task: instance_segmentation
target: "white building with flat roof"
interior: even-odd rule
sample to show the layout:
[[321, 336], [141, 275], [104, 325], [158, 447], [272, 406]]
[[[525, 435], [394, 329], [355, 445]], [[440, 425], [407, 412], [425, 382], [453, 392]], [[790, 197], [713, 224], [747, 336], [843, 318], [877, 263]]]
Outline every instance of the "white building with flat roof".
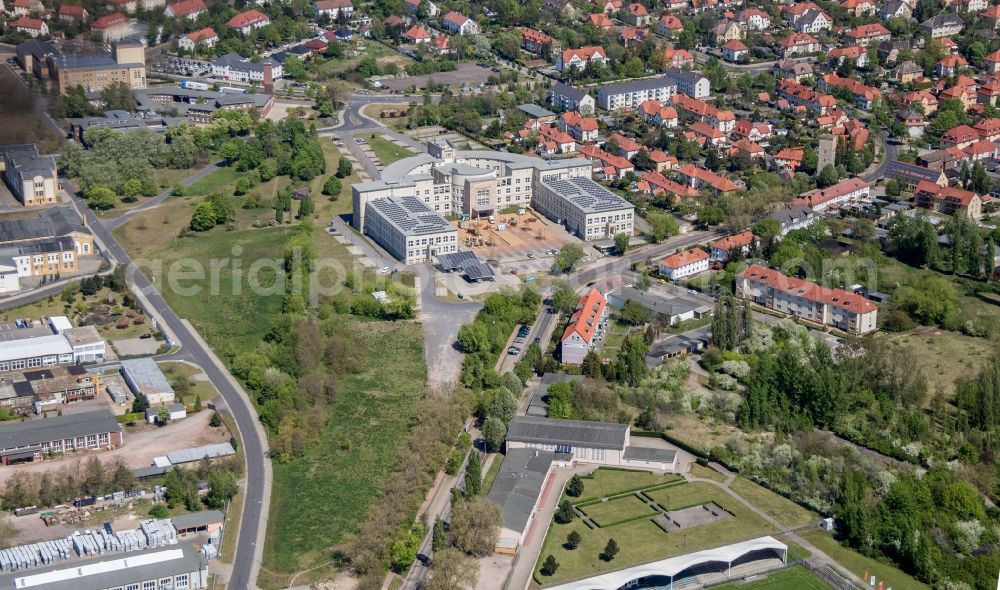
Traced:
[[634, 206], [626, 200], [585, 176], [566, 179], [556, 179], [544, 181], [538, 185], [532, 204], [534, 208], [551, 220], [561, 224], [582, 240], [591, 241], [611, 238], [621, 233], [631, 236], [634, 229]]
[[432, 257], [442, 254], [454, 253], [458, 251], [457, 228], [443, 218], [422, 201], [414, 196], [388, 197], [369, 201], [366, 206], [366, 221], [363, 231], [395, 257], [406, 264], [414, 264], [430, 261]]

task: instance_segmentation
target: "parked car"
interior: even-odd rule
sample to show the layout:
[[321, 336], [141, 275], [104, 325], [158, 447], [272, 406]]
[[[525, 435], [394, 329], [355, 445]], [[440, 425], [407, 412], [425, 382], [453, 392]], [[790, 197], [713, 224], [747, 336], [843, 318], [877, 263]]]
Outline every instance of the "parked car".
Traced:
[[517, 347], [513, 346], [512, 346], [507, 349], [507, 354], [512, 356], [516, 356], [521, 353], [521, 349]]

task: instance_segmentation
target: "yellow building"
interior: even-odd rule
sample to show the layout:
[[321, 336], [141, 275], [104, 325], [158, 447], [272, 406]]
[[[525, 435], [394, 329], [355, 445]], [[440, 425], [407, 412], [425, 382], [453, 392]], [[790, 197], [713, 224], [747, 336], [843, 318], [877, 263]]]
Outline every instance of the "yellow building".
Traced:
[[47, 56], [49, 75], [56, 83], [61, 94], [66, 94], [72, 87], [81, 86], [86, 92], [99, 91], [117, 82], [123, 82], [133, 89], [147, 88], [144, 47], [141, 43], [113, 43], [111, 56], [75, 56], [56, 54]]

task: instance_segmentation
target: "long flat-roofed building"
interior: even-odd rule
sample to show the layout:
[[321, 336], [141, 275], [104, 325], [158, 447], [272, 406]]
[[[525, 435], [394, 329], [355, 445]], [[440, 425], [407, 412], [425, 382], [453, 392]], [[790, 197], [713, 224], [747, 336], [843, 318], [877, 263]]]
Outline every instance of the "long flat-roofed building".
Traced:
[[0, 463], [6, 465], [22, 462], [29, 462], [41, 458], [48, 453], [62, 453], [75, 450], [94, 450], [115, 448], [124, 444], [124, 434], [123, 427], [109, 410], [98, 410], [45, 418], [0, 424]]
[[52, 566], [0, 576], [0, 587], [29, 590], [201, 590], [208, 587], [208, 559], [189, 542], [124, 554], [111, 554], [79, 561], [67, 560]]
[[537, 210], [548, 218], [564, 225], [570, 232], [587, 241], [607, 239], [621, 233], [631, 236], [634, 229], [634, 206], [623, 198], [612, 192], [603, 186], [586, 177], [574, 177], [566, 179], [556, 179], [543, 181], [538, 185], [532, 204]]
[[415, 196], [404, 197], [391, 197], [369, 201], [366, 207], [366, 221], [364, 231], [391, 254], [406, 264], [414, 264], [430, 261], [432, 257], [442, 254], [454, 253], [458, 251], [457, 229]]
[[83, 326], [76, 328], [69, 328], [54, 334], [35, 335], [30, 337], [0, 341], [0, 373], [60, 365], [70, 365], [103, 360], [105, 353], [105, 343], [94, 326]]
[[34, 143], [24, 145], [14, 145], [0, 146], [0, 170], [6, 183], [19, 202], [26, 206], [53, 204], [57, 202], [59, 189], [56, 162], [53, 156], [39, 154]]
[[80, 86], [87, 92], [99, 91], [117, 82], [124, 83], [133, 89], [146, 88], [145, 48], [141, 43], [117, 42], [112, 44], [112, 55], [77, 56], [60, 53], [47, 55], [49, 76], [56, 81], [60, 94], [65, 94], [73, 87]]

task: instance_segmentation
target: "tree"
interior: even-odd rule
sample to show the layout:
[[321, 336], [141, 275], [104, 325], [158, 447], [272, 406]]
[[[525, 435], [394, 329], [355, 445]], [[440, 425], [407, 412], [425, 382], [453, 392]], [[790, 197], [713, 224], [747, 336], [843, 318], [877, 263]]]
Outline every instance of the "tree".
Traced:
[[507, 432], [507, 428], [501, 419], [497, 417], [490, 417], [484, 422], [483, 429], [483, 436], [488, 452], [498, 452], [503, 446]]
[[207, 231], [213, 228], [217, 225], [217, 213], [212, 202], [204, 200], [194, 208], [189, 226], [191, 230], [199, 232]]
[[306, 219], [312, 216], [314, 211], [314, 203], [311, 195], [306, 195], [299, 201], [298, 218], [301, 219]]
[[568, 500], [565, 500], [559, 504], [554, 516], [557, 523], [562, 524], [567, 524], [575, 519], [576, 515], [573, 506]]
[[582, 540], [581, 534], [574, 530], [569, 533], [566, 540], [565, 547], [568, 549], [573, 550], [577, 548]]
[[452, 509], [451, 536], [454, 546], [469, 555], [482, 556], [489, 554], [496, 545], [501, 525], [501, 517], [499, 505], [481, 496], [476, 496], [461, 501]]
[[170, 418], [170, 409], [166, 406], [160, 406], [157, 412], [157, 423], [160, 425], [166, 425]]
[[213, 412], [213, 414], [210, 420], [209, 425], [214, 428], [218, 428], [222, 425], [222, 421], [220, 416], [217, 412]]
[[876, 228], [874, 223], [871, 219], [865, 218], [860, 218], [855, 221], [852, 233], [852, 237], [862, 243], [872, 242], [876, 237]]
[[86, 200], [91, 208], [97, 210], [105, 210], [113, 208], [118, 204], [118, 199], [114, 192], [110, 189], [100, 186], [95, 186], [86, 193]]
[[633, 326], [639, 326], [648, 323], [650, 319], [650, 311], [638, 301], [633, 299], [626, 301], [622, 308], [620, 317], [622, 321]]
[[336, 176], [330, 176], [325, 182], [322, 189], [323, 194], [331, 197], [331, 200], [336, 200], [340, 195], [342, 188], [341, 182]]
[[837, 183], [839, 179], [839, 175], [835, 167], [828, 163], [820, 172], [817, 178], [817, 186], [820, 188], [825, 188]]
[[459, 549], [449, 548], [436, 553], [429, 569], [427, 578], [423, 586], [427, 590], [471, 590], [476, 587], [479, 571], [479, 562], [475, 559], [464, 554]]
[[436, 552], [443, 550], [446, 546], [447, 542], [446, 532], [445, 530], [444, 521], [439, 516], [435, 518], [435, 522], [432, 531], [432, 550]]
[[404, 573], [416, 559], [418, 552], [424, 533], [423, 527], [418, 526], [409, 530], [406, 535], [402, 538], [395, 540], [390, 547], [390, 565], [392, 570], [398, 574]]
[[602, 376], [603, 363], [599, 354], [595, 350], [590, 350], [585, 356], [581, 364], [581, 373], [588, 377], [596, 379]]
[[566, 491], [567, 495], [574, 497], [579, 497], [583, 494], [584, 488], [584, 484], [582, 480], [578, 475], [574, 475], [567, 484]]
[[239, 487], [234, 474], [228, 471], [221, 469], [212, 469], [209, 473], [208, 479], [209, 487], [208, 491], [205, 497], [205, 503], [209, 508], [218, 510], [225, 508], [226, 504], [238, 493]]
[[141, 392], [136, 393], [132, 406], [131, 411], [133, 413], [142, 413], [150, 407], [150, 403], [146, 395]]
[[583, 249], [577, 244], [573, 243], [566, 243], [555, 256], [554, 265], [557, 271], [565, 273], [570, 272], [583, 257], [584, 255]]
[[619, 551], [619, 547], [615, 539], [611, 538], [608, 541], [603, 551], [599, 557], [604, 561], [609, 561], [613, 560], [616, 555]]
[[152, 518], [160, 519], [164, 519], [169, 518], [170, 512], [166, 505], [162, 504], [156, 504], [150, 509], [149, 514]]
[[481, 461], [478, 452], [474, 450], [470, 453], [467, 463], [464, 480], [465, 488], [465, 492], [467, 496], [476, 496], [481, 493], [482, 477], [482, 470]]
[[651, 212], [646, 215], [646, 220], [650, 227], [652, 241], [655, 243], [679, 234], [679, 226], [677, 220], [672, 215], [662, 212]]
[[624, 255], [629, 245], [629, 236], [624, 233], [620, 233], [614, 236], [615, 251], [620, 255]]
[[553, 287], [551, 299], [552, 305], [556, 310], [568, 313], [574, 309], [579, 299], [574, 290], [566, 281], [558, 280], [553, 283]]
[[552, 554], [548, 555], [540, 569], [540, 573], [544, 576], [551, 576], [555, 574], [559, 566], [559, 564], [556, 560]]
[[982, 195], [989, 193], [991, 188], [991, 181], [981, 161], [975, 164], [973, 168], [970, 184], [971, 190]]
[[336, 178], [344, 178], [350, 176], [352, 172], [352, 164], [348, 158], [341, 156], [338, 162], [338, 167], [336, 173]]

